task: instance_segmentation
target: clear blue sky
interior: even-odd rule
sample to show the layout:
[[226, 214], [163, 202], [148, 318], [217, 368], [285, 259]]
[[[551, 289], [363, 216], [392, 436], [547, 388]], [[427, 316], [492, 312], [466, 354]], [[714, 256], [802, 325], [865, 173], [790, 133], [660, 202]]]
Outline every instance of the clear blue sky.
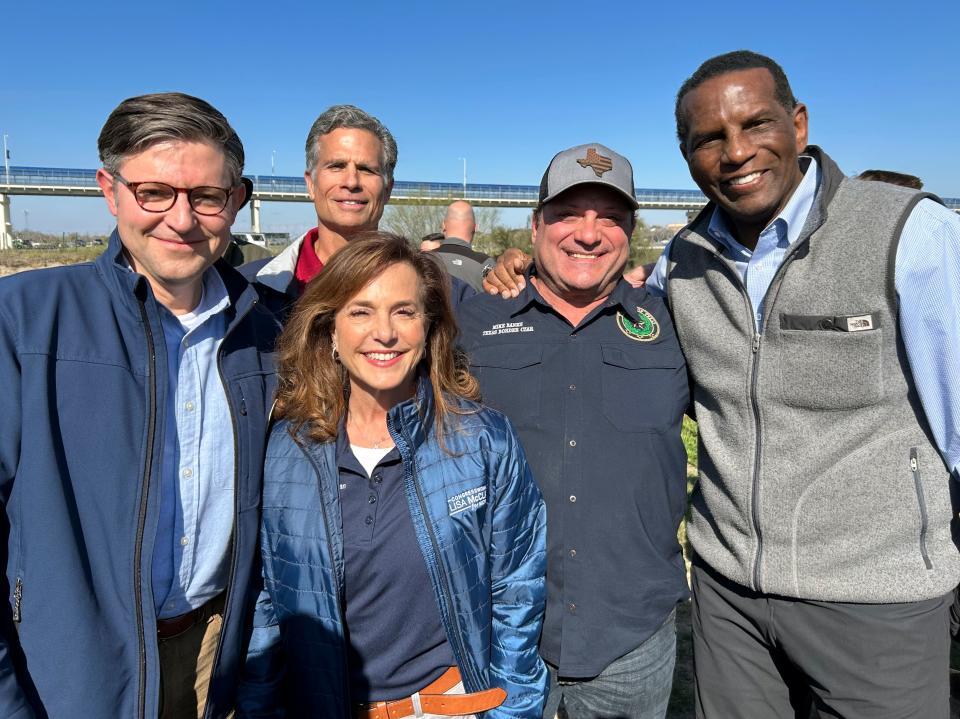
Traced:
[[[931, 192], [960, 197], [960, 93], [957, 88], [960, 2], [904, 3], [805, 0], [801, 3], [647, 2], [590, 1], [437, 3], [369, 2], [245, 2], [80, 3], [10, 2], [0, 14], [0, 131], [9, 135], [12, 165], [96, 168], [96, 138], [107, 115], [124, 97], [174, 89], [203, 97], [224, 112], [245, 142], [248, 174], [270, 174], [272, 152], [276, 150], [276, 175], [302, 175], [304, 136], [315, 117], [332, 103], [354, 103], [376, 115], [394, 132], [400, 148], [397, 180], [461, 182], [464, 156], [470, 182], [535, 184], [554, 152], [581, 142], [601, 141], [631, 158], [639, 187], [693, 188], [674, 138], [673, 105], [677, 86], [708, 56], [743, 47], [771, 55], [784, 66], [797, 97], [809, 107], [812, 142], [822, 145], [849, 175], [873, 166], [921, 175]], [[106, 232], [113, 226], [102, 200], [19, 197], [13, 197], [13, 222], [19, 228], [28, 209], [30, 230]], [[265, 203], [262, 218], [265, 229], [296, 231], [312, 224], [311, 205]], [[677, 213], [648, 213], [649, 222], [675, 221]], [[245, 211], [234, 227], [245, 230], [250, 221]], [[513, 212], [509, 224], [523, 224]]]

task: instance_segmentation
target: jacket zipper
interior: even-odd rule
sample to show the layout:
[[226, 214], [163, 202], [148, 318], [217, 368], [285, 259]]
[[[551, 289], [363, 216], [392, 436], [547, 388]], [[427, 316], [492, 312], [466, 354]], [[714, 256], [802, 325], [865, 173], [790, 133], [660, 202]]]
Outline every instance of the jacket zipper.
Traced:
[[[229, 334], [229, 327], [227, 327], [217, 352], [217, 362], [218, 374], [230, 412], [234, 454], [234, 510], [233, 517], [230, 567], [225, 592], [223, 615], [211, 672], [211, 685], [221, 657], [223, 637], [229, 606], [229, 601], [234, 582], [238, 557], [237, 544], [238, 521], [240, 510], [239, 494], [240, 496], [239, 477], [240, 470], [239, 439], [237, 412], [228, 385], [224, 378], [222, 365], [223, 347]], [[247, 412], [242, 388], [238, 385], [240, 396], [240, 414], [246, 416]], [[202, 716], [206, 717], [210, 706], [210, 692], [208, 686], [207, 697]], [[248, 308], [243, 314], [235, 318], [231, 324], [235, 324], [243, 319], [252, 310]]]
[[134, 557], [134, 571], [139, 664], [138, 681], [138, 717], [145, 718], [146, 686], [146, 655], [142, 589], [142, 548], [153, 457], [156, 420], [157, 388], [156, 373], [156, 356], [154, 340], [144, 300], [139, 300], [139, 308], [145, 331], [149, 359], [148, 366], [149, 390], [148, 409], [148, 437], [145, 455]]
[[752, 484], [752, 498], [751, 502], [753, 523], [757, 539], [757, 543], [754, 561], [753, 583], [755, 591], [760, 591], [761, 581], [762, 553], [762, 536], [759, 505], [760, 505], [760, 496], [761, 438], [761, 421], [756, 389], [759, 361], [759, 353], [762, 336], [760, 332], [755, 330], [752, 348], [752, 360], [750, 385], [751, 389], [751, 403], [755, 425], [755, 439], [754, 472]]
[[[452, 604], [452, 590], [445, 570], [442, 563], [439, 559], [440, 555], [438, 542], [428, 520], [429, 516], [426, 505], [415, 469], [415, 465], [412, 456], [405, 463], [405, 472], [408, 471], [418, 500], [425, 530], [430, 540], [433, 552], [432, 563], [440, 577], [443, 585], [446, 608], [446, 624], [449, 629], [447, 638], [452, 638], [451, 646], [461, 672], [465, 669], [469, 672], [468, 679], [472, 680], [472, 685], [478, 690], [482, 688], [482, 684], [472, 664], [467, 662], [467, 657], [459, 627], [455, 622], [456, 613]], [[398, 444], [398, 449], [402, 444], [407, 453], [412, 445], [405, 433], [394, 432], [393, 423], [388, 421], [388, 428], [396, 441], [401, 440]], [[431, 563], [431, 558], [424, 556], [425, 561]], [[471, 690], [470, 686], [465, 682], [466, 689]]]
[[928, 528], [928, 518], [924, 491], [922, 486], [919, 468], [917, 448], [910, 448], [910, 466], [915, 486], [921, 518], [921, 525], [919, 539], [921, 554], [927, 570], [932, 570], [933, 566], [928, 554], [926, 543], [926, 539]]
[[18, 576], [15, 583], [14, 596], [13, 621], [19, 623], [21, 619], [22, 589], [22, 578]]
[[753, 331], [751, 351], [750, 386], [750, 398], [755, 430], [755, 446], [751, 493], [751, 517], [756, 538], [756, 550], [754, 555], [753, 580], [753, 590], [762, 591], [761, 584], [763, 545], [759, 506], [761, 495], [761, 456], [762, 436], [760, 410], [757, 395], [757, 382], [763, 331], [769, 318], [771, 292], [779, 287], [778, 283], [800, 245], [805, 242], [795, 244], [784, 257], [771, 280], [763, 299], [764, 310], [758, 328], [755, 318], [755, 312], [749, 295], [738, 272], [722, 256], [715, 248], [709, 248], [713, 255], [729, 270], [734, 272], [740, 293], [744, 300]]
[[[344, 579], [338, 567], [333, 550], [333, 529], [325, 501], [323, 487], [321, 471], [313, 456], [301, 445], [297, 443], [300, 448], [312, 466], [316, 475], [322, 517], [327, 537], [327, 546], [331, 565], [337, 581], [337, 614], [341, 628], [346, 627], [344, 614], [345, 594]], [[350, 699], [349, 670], [347, 652], [343, 650], [341, 654], [343, 661], [343, 684], [345, 716], [350, 717], [352, 703]], [[342, 630], [340, 640], [345, 646], [345, 636]]]

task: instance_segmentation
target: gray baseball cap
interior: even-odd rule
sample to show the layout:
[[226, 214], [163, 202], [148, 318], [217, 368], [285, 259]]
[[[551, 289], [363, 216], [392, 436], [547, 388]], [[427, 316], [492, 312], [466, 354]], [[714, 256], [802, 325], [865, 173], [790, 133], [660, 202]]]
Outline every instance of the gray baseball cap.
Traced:
[[539, 200], [541, 204], [548, 202], [571, 187], [582, 184], [599, 184], [608, 186], [620, 192], [629, 202], [635, 211], [639, 206], [635, 196], [632, 166], [626, 158], [600, 143], [590, 143], [574, 147], [560, 152], [553, 157], [540, 183]]

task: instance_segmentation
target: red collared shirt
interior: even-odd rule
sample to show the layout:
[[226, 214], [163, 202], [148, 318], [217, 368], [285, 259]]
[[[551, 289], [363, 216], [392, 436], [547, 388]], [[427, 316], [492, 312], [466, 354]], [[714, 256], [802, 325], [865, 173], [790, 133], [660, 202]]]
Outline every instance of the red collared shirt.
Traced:
[[308, 282], [319, 274], [324, 265], [315, 252], [315, 243], [318, 237], [318, 228], [313, 228], [306, 235], [303, 240], [295, 269], [295, 277], [298, 287], [298, 293], [302, 294]]

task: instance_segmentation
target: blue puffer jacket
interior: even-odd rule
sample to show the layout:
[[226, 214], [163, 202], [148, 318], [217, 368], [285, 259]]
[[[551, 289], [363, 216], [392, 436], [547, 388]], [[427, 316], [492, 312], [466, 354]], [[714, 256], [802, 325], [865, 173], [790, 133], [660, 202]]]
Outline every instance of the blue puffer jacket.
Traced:
[[[545, 509], [514, 430], [504, 415], [472, 403], [463, 403], [469, 413], [459, 417], [460, 429], [445, 433], [449, 454], [439, 446], [434, 435], [430, 384], [422, 379], [417, 398], [395, 406], [388, 414], [388, 427], [404, 462], [405, 493], [431, 584], [441, 617], [467, 692], [502, 686], [509, 695], [502, 706], [485, 714], [492, 718], [521, 717], [540, 719], [548, 672], [537, 652], [545, 601]], [[238, 716], [350, 717], [342, 606], [344, 566], [335, 443], [295, 442], [285, 420], [273, 428], [267, 449], [261, 542], [266, 586], [259, 603], [245, 680], [241, 687]]]
[[[159, 516], [159, 472], [167, 403], [167, 362], [158, 306], [145, 279], [121, 265], [120, 242], [115, 232], [105, 253], [94, 263], [22, 273], [0, 281], [0, 527], [0, 556], [6, 574], [0, 578], [9, 603], [0, 603], [0, 717], [114, 718], [157, 717], [160, 678], [150, 567]], [[231, 298], [226, 335], [217, 358], [237, 437], [233, 548], [223, 630], [205, 717], [222, 717], [231, 709], [247, 639], [243, 629], [256, 597], [258, 511], [267, 414], [274, 387], [273, 344], [279, 326], [241, 276], [223, 262], [216, 264]]]

